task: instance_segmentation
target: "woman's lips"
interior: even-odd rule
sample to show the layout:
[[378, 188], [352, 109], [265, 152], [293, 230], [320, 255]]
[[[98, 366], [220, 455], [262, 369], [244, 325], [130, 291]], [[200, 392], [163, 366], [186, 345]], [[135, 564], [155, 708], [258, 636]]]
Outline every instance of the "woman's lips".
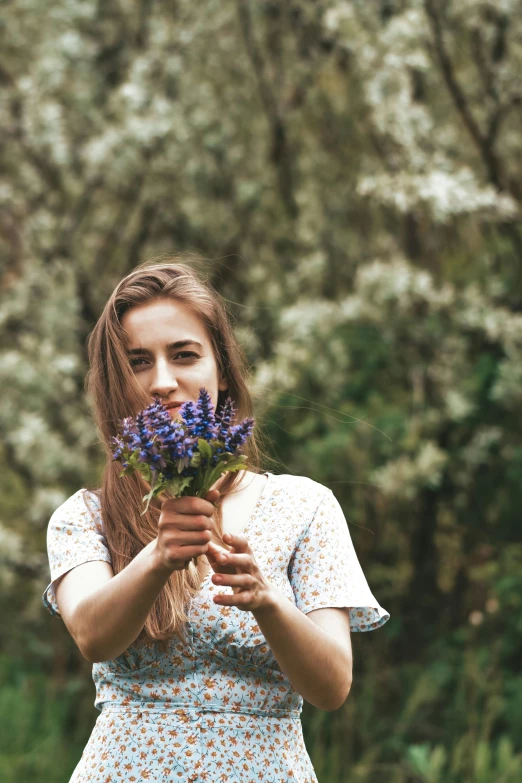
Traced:
[[169, 413], [171, 414], [172, 418], [180, 418], [181, 416], [181, 408], [183, 404], [184, 403], [180, 403], [176, 404], [171, 404], [168, 406], [166, 406]]

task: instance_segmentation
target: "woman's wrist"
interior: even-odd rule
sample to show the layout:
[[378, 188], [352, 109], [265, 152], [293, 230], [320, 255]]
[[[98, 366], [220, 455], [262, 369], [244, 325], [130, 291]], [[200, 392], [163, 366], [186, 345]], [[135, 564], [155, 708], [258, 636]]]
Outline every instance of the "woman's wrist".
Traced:
[[171, 573], [176, 569], [167, 566], [160, 556], [157, 546], [158, 539], [156, 538], [145, 547], [145, 550], [149, 549], [150, 559], [151, 557], [152, 570], [166, 579], [170, 577]]
[[185, 562], [177, 561], [176, 565], [168, 566], [161, 557], [157, 547], [158, 538], [156, 538], [147, 545], [144, 549], [146, 550], [150, 548], [150, 553], [152, 560], [152, 567], [155, 572], [168, 579], [173, 572], [177, 570], [186, 570], [193, 558], [188, 558]]

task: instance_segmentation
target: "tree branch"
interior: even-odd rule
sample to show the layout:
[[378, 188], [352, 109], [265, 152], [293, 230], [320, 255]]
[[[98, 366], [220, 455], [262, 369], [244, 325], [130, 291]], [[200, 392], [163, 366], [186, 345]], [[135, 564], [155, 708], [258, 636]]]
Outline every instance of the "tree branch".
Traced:
[[435, 51], [447, 88], [461, 119], [477, 148], [485, 166], [491, 183], [500, 190], [504, 189], [501, 163], [498, 159], [489, 140], [487, 135], [482, 132], [472, 112], [464, 92], [456, 76], [454, 67], [445, 46], [441, 22], [435, 0], [424, 0], [424, 6], [432, 32]]
[[251, 62], [257, 82], [261, 102], [270, 125], [272, 141], [271, 152], [271, 159], [276, 168], [280, 193], [290, 219], [296, 219], [299, 210], [294, 195], [293, 175], [291, 163], [291, 157], [287, 139], [286, 129], [281, 116], [277, 102], [266, 74], [265, 63], [252, 31], [252, 21], [249, 6], [249, 0], [237, 0], [237, 8], [240, 25], [247, 53]]

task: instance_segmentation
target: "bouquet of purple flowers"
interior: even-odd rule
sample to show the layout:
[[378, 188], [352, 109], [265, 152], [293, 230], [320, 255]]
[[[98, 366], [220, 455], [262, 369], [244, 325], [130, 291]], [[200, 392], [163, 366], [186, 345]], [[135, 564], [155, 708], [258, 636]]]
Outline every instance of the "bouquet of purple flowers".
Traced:
[[214, 409], [210, 396], [205, 388], [201, 386], [198, 402], [187, 401], [179, 409], [182, 421], [173, 420], [167, 408], [159, 401], [152, 404], [134, 417], [126, 417], [121, 423], [121, 433], [111, 439], [113, 459], [121, 462], [124, 468], [119, 477], [139, 470], [151, 487], [150, 492], [142, 498], [146, 505], [142, 515], [148, 510], [151, 499], [168, 490], [174, 497], [189, 495], [204, 498], [221, 474], [245, 468], [247, 457], [239, 451], [253, 430], [254, 418], [247, 418], [233, 427], [236, 414], [233, 401], [228, 397], [219, 414], [214, 415]]

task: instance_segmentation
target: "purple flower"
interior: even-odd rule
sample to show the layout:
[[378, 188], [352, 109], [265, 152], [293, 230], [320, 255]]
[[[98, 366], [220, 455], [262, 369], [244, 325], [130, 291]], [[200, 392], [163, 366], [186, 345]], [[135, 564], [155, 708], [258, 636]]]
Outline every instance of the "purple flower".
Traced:
[[225, 450], [232, 453], [236, 453], [244, 444], [251, 433], [253, 429], [255, 421], [253, 418], [246, 418], [238, 425], [231, 428], [225, 439]]
[[161, 402], [157, 401], [138, 413], [135, 418], [127, 417], [121, 421], [121, 433], [110, 439], [113, 459], [121, 462], [124, 469], [120, 476], [126, 475], [136, 470], [142, 473], [151, 486], [151, 492], [143, 498], [148, 507], [151, 499], [166, 490], [173, 492], [175, 497], [193, 492], [203, 498], [222, 472], [238, 470], [245, 466], [246, 457], [239, 452], [254, 428], [254, 418], [248, 418], [236, 426], [231, 426], [235, 418], [234, 404], [230, 398], [226, 400], [220, 415], [216, 417], [211, 398], [206, 389], [201, 387], [197, 404], [190, 401], [180, 406], [181, 421], [173, 420], [168, 410]]
[[220, 414], [215, 417], [218, 421], [217, 435], [216, 436], [218, 440], [225, 441], [226, 438], [231, 425], [235, 418], [236, 413], [232, 399], [228, 397], [223, 406]]
[[188, 434], [195, 438], [202, 438], [208, 441], [215, 440], [217, 436], [217, 430], [214, 413], [214, 408], [210, 396], [205, 388], [201, 387], [198, 402], [195, 404], [190, 401], [181, 406], [180, 413], [187, 425]]

